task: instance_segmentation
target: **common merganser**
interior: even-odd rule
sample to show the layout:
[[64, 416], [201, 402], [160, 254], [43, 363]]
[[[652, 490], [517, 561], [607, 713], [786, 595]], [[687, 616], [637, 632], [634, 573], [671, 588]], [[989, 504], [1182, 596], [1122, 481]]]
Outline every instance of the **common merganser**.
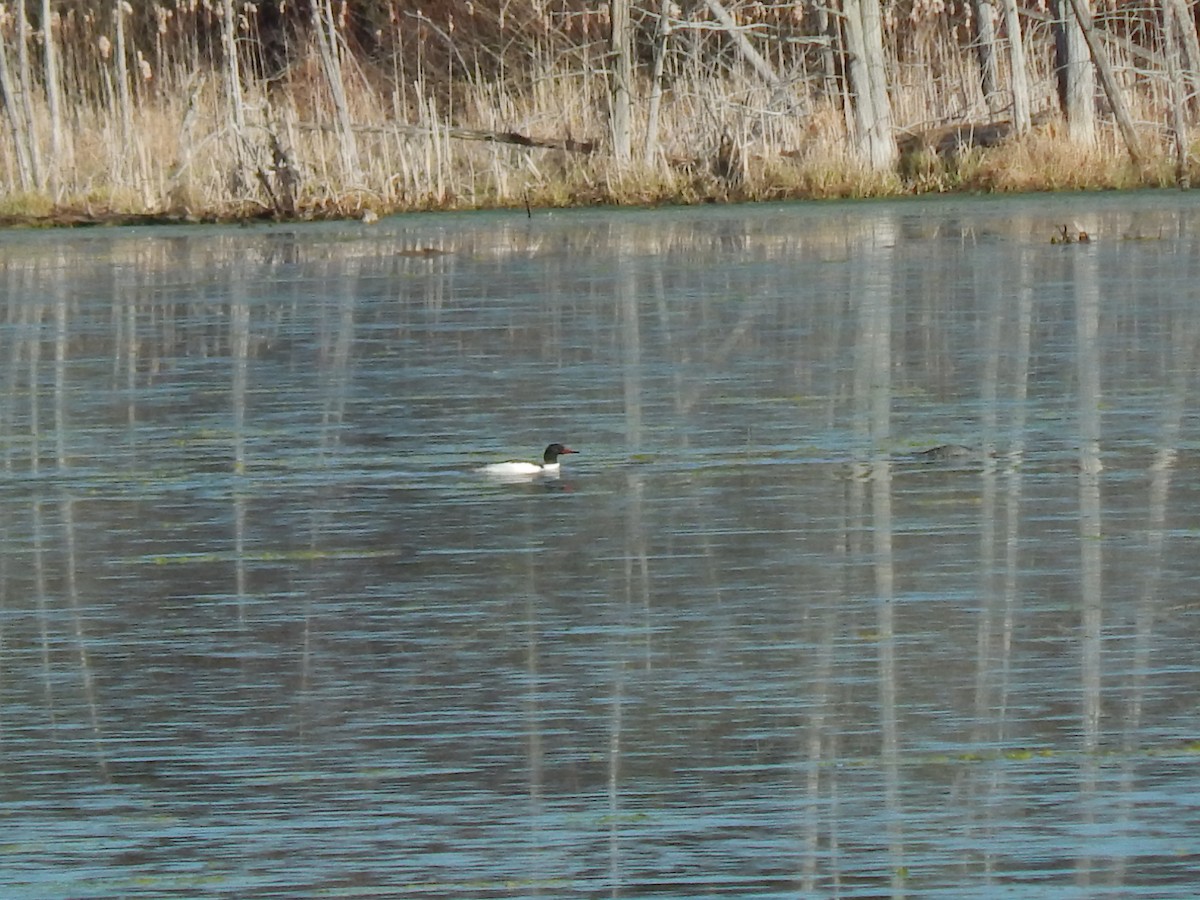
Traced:
[[542, 464], [519, 461], [510, 461], [483, 466], [479, 471], [493, 478], [521, 480], [542, 477], [558, 477], [560, 470], [559, 456], [578, 452], [559, 443], [551, 443], [544, 451]]

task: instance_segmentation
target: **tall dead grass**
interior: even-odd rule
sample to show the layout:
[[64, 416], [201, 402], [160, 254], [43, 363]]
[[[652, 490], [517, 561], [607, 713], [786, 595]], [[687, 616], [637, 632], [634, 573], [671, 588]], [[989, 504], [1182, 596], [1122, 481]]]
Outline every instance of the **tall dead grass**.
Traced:
[[[0, 215], [43, 217], [58, 209], [89, 214], [152, 213], [185, 218], [346, 215], [422, 209], [879, 196], [903, 192], [961, 190], [1010, 191], [1129, 187], [1170, 181], [1166, 142], [1149, 126], [1151, 163], [1135, 170], [1110, 128], [1092, 148], [1074, 146], [1051, 113], [1032, 134], [990, 149], [916, 150], [896, 174], [869, 173], [851, 154], [842, 95], [827, 95], [828, 80], [812, 53], [795, 58], [779, 43], [771, 62], [796, 78], [784, 103], [709, 31], [695, 30], [672, 45], [653, 154], [619, 167], [607, 152], [608, 88], [596, 24], [567, 19], [580, 34], [572, 52], [562, 52], [563, 33], [525, 47], [523, 69], [513, 72], [513, 59], [457, 46], [442, 26], [426, 34], [441, 50], [436, 55], [406, 36], [410, 19], [392, 21], [395, 43], [418, 60], [372, 60], [350, 53], [343, 34], [338, 58], [323, 57], [315, 39], [297, 40], [282, 52], [288, 63], [272, 78], [255, 24], [241, 3], [236, 42], [248, 58], [242, 69], [212, 64], [213, 51], [179, 23], [201, 7], [181, 0], [160, 5], [159, 28], [131, 35], [109, 6], [74, 4], [51, 22], [51, 36], [61, 51], [56, 73], [64, 81], [61, 146], [49, 157], [53, 125], [45, 72], [12, 72], [29, 83], [29, 127], [0, 129]], [[892, 81], [896, 120], [908, 134], [987, 116], [972, 53], [953, 23], [937, 20], [910, 42], [895, 43]], [[1140, 121], [1165, 122], [1162, 83], [1144, 74], [1144, 59], [1120, 60]], [[1054, 110], [1054, 86], [1047, 53], [1033, 54], [1037, 109]], [[593, 152], [505, 143], [495, 138], [505, 134], [594, 144]], [[337, 64], [355, 151], [348, 154], [329, 66]], [[36, 183], [22, 183], [20, 157], [23, 148], [44, 160]], [[11, 50], [22, 33], [10, 16], [0, 21], [0, 36]], [[648, 103], [635, 103], [634, 134], [646, 132]], [[642, 101], [652, 93], [646, 68], [639, 86]], [[420, 68], [423, 53], [435, 59], [437, 71]]]

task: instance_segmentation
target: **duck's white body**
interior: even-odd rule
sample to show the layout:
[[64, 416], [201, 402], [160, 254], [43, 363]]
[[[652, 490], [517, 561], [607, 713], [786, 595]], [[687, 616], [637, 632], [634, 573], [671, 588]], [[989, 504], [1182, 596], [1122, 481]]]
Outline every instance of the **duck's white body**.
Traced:
[[540, 478], [558, 478], [561, 469], [558, 456], [578, 452], [556, 443], [547, 447], [541, 464], [522, 461], [508, 461], [484, 466], [478, 471], [493, 479], [519, 481]]
[[549, 475], [558, 475], [561, 467], [558, 463], [551, 465], [541, 465], [533, 463], [518, 461], [510, 461], [484, 466], [481, 471], [490, 475], [501, 477], [513, 477]]

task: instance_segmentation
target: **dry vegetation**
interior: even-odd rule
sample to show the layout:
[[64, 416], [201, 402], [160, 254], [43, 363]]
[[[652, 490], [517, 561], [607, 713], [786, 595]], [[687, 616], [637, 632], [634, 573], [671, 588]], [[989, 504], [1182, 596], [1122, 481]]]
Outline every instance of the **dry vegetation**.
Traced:
[[0, 215], [10, 219], [86, 220], [114, 216], [191, 219], [379, 214], [408, 209], [836, 197], [951, 190], [1011, 191], [1126, 187], [1172, 183], [1178, 174], [1169, 155], [1171, 87], [1157, 56], [1161, 39], [1154, 8], [1119, 7], [1096, 10], [1117, 73], [1146, 145], [1144, 161], [1133, 165], [1102, 111], [1096, 144], [1084, 147], [1067, 140], [1057, 105], [1050, 10], [1042, 3], [1021, 10], [1037, 127], [1019, 139], [1006, 135], [1004, 105], [982, 95], [971, 6], [952, 0], [901, 0], [885, 7], [885, 46], [901, 163], [895, 172], [869, 172], [852, 153], [837, 18], [806, 2], [727, 4], [740, 28], [779, 79], [774, 86], [752, 67], [704, 2], [685, 7], [653, 0], [633, 9], [637, 29], [632, 161], [620, 163], [611, 151], [608, 5], [568, 0], [291, 0], [170, 0], [133, 4], [119, 0], [20, 0], [0, 6], [3, 120], [0, 124]]

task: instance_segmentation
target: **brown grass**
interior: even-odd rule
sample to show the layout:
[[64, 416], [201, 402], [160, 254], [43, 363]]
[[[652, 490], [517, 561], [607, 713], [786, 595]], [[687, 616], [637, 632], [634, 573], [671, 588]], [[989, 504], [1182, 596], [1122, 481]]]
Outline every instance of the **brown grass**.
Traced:
[[[825, 98], [805, 84], [796, 85], [789, 111], [734, 58], [676, 52], [662, 105], [659, 156], [619, 168], [607, 154], [606, 82], [592, 45], [562, 54], [561, 40], [529, 45], [522, 72], [500, 74], [461, 66], [453, 78], [429, 71], [412, 80], [398, 69], [359, 57], [345, 58], [342, 67], [359, 167], [347, 172], [326, 77], [313, 48], [296, 44], [283, 77], [269, 81], [247, 74], [240, 88], [242, 129], [235, 126], [225, 68], [205, 66], [198, 41], [170, 50], [159, 34], [130, 35], [131, 134], [126, 141], [113, 82], [120, 75], [110, 47], [105, 56], [94, 35], [73, 19], [67, 22], [84, 36], [66, 48], [66, 148], [53, 178], [28, 188], [18, 182], [14, 132], [0, 128], [0, 217], [52, 217], [56, 210], [73, 214], [161, 214], [185, 218], [279, 216], [293, 208], [300, 217], [348, 216], [420, 209], [682, 203], [877, 196], [962, 190], [998, 192], [1124, 188], [1170, 184], [1174, 176], [1165, 137], [1147, 143], [1148, 162], [1136, 169], [1108, 124], [1095, 147], [1074, 147], [1055, 118], [1032, 133], [996, 147], [945, 154], [928, 149], [907, 154], [897, 173], [872, 173], [853, 158], [839, 98]], [[892, 74], [897, 126], [911, 133], [987, 114], [973, 77], [973, 55], [937, 29], [909, 47]], [[447, 126], [598, 142], [598, 152], [586, 154], [451, 137]], [[1163, 90], [1151, 79], [1149, 89], [1131, 89], [1139, 121], [1163, 121]], [[50, 126], [44, 95], [36, 95], [33, 146], [45, 154]], [[1048, 72], [1034, 72], [1038, 108], [1052, 108], [1053, 85]], [[645, 82], [635, 112], [635, 147], [646, 127]], [[294, 182], [276, 167], [278, 147], [295, 170]], [[1, 38], [14, 40], [11, 22]]]
[[1065, 125], [1059, 120], [1019, 140], [1013, 140], [992, 151], [978, 154], [965, 165], [962, 177], [963, 185], [971, 190], [1006, 193], [1040, 191], [1112, 190], [1164, 186], [1172, 181], [1172, 170], [1165, 146], [1150, 147], [1148, 164], [1139, 168], [1133, 164], [1123, 146], [1119, 146], [1111, 136], [1091, 147], [1073, 145], [1064, 138]]

